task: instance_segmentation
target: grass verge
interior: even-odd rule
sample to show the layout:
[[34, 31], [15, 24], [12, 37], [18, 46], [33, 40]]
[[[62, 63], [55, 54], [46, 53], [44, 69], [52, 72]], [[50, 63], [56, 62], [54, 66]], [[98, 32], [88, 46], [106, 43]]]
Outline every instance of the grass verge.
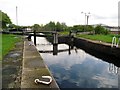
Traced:
[[[78, 34], [77, 37], [80, 37], [92, 40], [100, 41], [108, 43], [112, 43], [112, 39], [115, 35], [117, 38], [117, 42], [118, 40], [118, 36], [120, 39], [120, 35], [110, 34], [107, 35], [99, 34], [100, 35], [96, 34], [91, 35], [85, 34]], [[69, 32], [68, 31], [64, 31], [59, 33], [61, 35], [69, 35]]]
[[2, 48], [0, 48], [0, 50], [2, 50], [2, 52], [0, 52], [1, 55], [2, 53], [2, 58], [1, 56], [0, 59], [1, 61], [3, 56], [4, 57], [10, 50], [11, 50], [15, 47], [15, 43], [20, 41], [21, 39], [21, 37], [16, 35], [8, 34], [2, 34]]
[[80, 34], [82, 35], [77, 35], [77, 37], [80, 37], [93, 40], [100, 41], [108, 43], [112, 43], [112, 39], [115, 35], [117, 37], [117, 41], [118, 41], [118, 37], [120, 37], [120, 35], [109, 34], [107, 35], [88, 35]]
[[2, 34], [0, 32], [0, 62], [2, 59]]

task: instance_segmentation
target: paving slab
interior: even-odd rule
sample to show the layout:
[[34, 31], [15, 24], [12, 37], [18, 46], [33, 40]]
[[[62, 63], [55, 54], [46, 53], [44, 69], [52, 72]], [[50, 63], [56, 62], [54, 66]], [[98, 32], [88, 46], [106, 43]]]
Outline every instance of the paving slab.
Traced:
[[[31, 41], [25, 41], [24, 44], [23, 57], [22, 72], [21, 88], [23, 88], [23, 90], [26, 88], [32, 89], [32, 88], [36, 89], [35, 88], [40, 90], [41, 89], [47, 89], [45, 88], [52, 90], [50, 89], [55, 89], [60, 90], [59, 87], [56, 82], [54, 78], [50, 72], [48, 68], [45, 64], [44, 61], [34, 45], [33, 46], [33, 42]], [[49, 85], [40, 84], [36, 84], [35, 85], [34, 80], [38, 78], [38, 79], [42, 79], [41, 77], [43, 76], [51, 76], [53, 80], [51, 84]]]

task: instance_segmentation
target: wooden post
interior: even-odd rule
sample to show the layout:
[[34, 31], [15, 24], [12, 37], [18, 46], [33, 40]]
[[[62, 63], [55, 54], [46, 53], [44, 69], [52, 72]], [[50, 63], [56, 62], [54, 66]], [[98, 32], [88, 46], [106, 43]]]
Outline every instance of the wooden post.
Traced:
[[56, 31], [54, 34], [53, 32], [53, 39], [54, 37], [53, 42], [53, 55], [57, 55], [58, 51], [58, 35]]
[[58, 44], [53, 44], [53, 55], [57, 55], [58, 51]]
[[71, 53], [71, 46], [69, 44], [69, 56]]
[[71, 36], [71, 49], [75, 48], [74, 47], [74, 43], [73, 45], [74, 41], [74, 36]]
[[71, 35], [72, 31], [69, 32], [69, 38]]
[[74, 36], [72, 35], [72, 31], [70, 31], [69, 34], [69, 43], [70, 49], [73, 49], [74, 45], [73, 43], [74, 41]]
[[36, 30], [34, 30], [34, 44], [36, 47]]
[[56, 31], [53, 35], [54, 37], [53, 36], [54, 39], [53, 44], [58, 44], [58, 35]]

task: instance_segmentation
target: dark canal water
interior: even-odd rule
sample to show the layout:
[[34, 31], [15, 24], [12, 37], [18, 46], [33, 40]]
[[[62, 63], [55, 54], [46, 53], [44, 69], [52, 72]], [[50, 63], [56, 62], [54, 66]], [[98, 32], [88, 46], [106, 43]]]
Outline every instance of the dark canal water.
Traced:
[[[59, 51], [58, 55], [53, 55], [53, 53], [40, 53], [43, 58], [45, 62], [48, 66], [50, 70], [57, 82], [60, 88], [118, 88], [118, 77], [117, 70], [118, 72], [118, 67], [112, 64], [105, 62], [105, 61], [95, 57], [85, 52], [84, 50], [80, 49], [73, 49], [72, 51], [71, 49], [71, 54], [68, 53], [68, 51], [60, 52]], [[37, 49], [40, 50], [44, 50], [42, 51], [48, 50], [52, 50], [53, 46], [44, 38], [37, 38]], [[66, 49], [70, 48], [68, 46], [64, 44], [60, 44], [58, 47], [60, 48], [58, 49]]]

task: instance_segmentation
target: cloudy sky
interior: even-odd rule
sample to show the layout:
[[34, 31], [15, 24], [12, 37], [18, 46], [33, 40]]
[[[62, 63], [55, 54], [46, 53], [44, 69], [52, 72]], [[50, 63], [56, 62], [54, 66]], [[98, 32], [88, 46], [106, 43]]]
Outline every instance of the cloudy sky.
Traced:
[[85, 12], [86, 13], [90, 12], [91, 13], [89, 19], [89, 24], [100, 24], [100, 23], [113, 26], [117, 26], [118, 24], [118, 4], [119, 0], [0, 0], [0, 10], [1, 10], [9, 15], [11, 19], [14, 24], [16, 24], [16, 6], [18, 7], [17, 12], [18, 10], [18, 24], [21, 25], [32, 25], [36, 23], [39, 24], [45, 24], [49, 22], [49, 21], [53, 21], [57, 22], [57, 21], [61, 22], [65, 22], [66, 24], [70, 26], [72, 25], [85, 24], [85, 14], [81, 14], [81, 12]]

